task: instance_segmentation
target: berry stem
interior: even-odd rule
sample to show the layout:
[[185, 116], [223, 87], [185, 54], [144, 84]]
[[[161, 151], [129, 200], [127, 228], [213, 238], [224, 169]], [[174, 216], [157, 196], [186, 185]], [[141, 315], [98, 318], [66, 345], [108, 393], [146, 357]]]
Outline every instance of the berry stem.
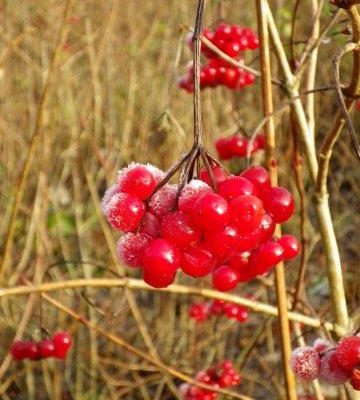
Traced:
[[[296, 400], [297, 398], [295, 379], [289, 368], [289, 362], [291, 355], [291, 340], [290, 336], [287, 304], [286, 283], [283, 263], [279, 263], [275, 269], [275, 279], [278, 311], [279, 315], [278, 318], [281, 335], [282, 358], [285, 375], [285, 381], [287, 400]], [[262, 80], [263, 110], [265, 118], [273, 113], [273, 101], [271, 81], [270, 54], [268, 24], [266, 18], [266, 14], [265, 5], [263, 0], [256, 0], [256, 4], [260, 49], [261, 74]], [[271, 116], [265, 124], [266, 144], [266, 163], [270, 174], [270, 178], [272, 186], [277, 186], [277, 171], [275, 155], [275, 133], [274, 120]], [[281, 235], [280, 226], [277, 225], [276, 235]]]

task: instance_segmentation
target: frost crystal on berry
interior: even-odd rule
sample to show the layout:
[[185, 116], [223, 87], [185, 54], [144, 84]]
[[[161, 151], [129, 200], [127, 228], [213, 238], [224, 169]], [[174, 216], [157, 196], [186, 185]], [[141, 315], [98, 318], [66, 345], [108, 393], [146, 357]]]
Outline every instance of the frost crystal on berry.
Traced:
[[175, 207], [176, 203], [176, 197], [178, 186], [174, 184], [167, 184], [157, 191], [152, 197], [149, 203], [149, 211], [153, 213], [156, 217], [161, 218], [165, 215], [172, 211]]
[[320, 378], [330, 385], [339, 385], [343, 384], [348, 380], [350, 375], [350, 371], [343, 369], [339, 363], [336, 357], [335, 350], [331, 350], [324, 354], [321, 359]]
[[117, 247], [117, 253], [120, 261], [131, 267], [141, 267], [143, 254], [145, 250], [149, 244], [153, 239], [149, 235], [142, 233], [137, 234], [131, 233], [127, 233], [118, 240]]
[[119, 192], [118, 185], [116, 184], [114, 184], [107, 189], [102, 199], [101, 204], [101, 209], [104, 215], [107, 215], [108, 209], [108, 205], [113, 196], [117, 194]]
[[291, 357], [290, 362], [290, 367], [294, 374], [303, 380], [311, 381], [315, 379], [319, 376], [320, 370], [320, 364], [321, 362], [319, 354], [311, 347], [306, 346], [304, 347], [300, 347], [294, 350]]
[[196, 200], [203, 194], [212, 192], [211, 187], [206, 183], [202, 181], [197, 179], [192, 179], [183, 189], [179, 197], [178, 204], [179, 209], [184, 212], [190, 212]]

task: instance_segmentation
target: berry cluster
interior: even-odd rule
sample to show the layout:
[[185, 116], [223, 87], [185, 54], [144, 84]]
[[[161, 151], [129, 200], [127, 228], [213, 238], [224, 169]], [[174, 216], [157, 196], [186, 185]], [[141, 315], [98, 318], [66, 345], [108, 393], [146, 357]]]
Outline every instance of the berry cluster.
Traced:
[[[237, 157], [244, 158], [247, 156], [249, 148], [249, 140], [245, 137], [239, 134], [236, 134], [229, 137], [223, 138], [218, 139], [215, 143], [215, 145], [219, 158], [223, 160], [228, 160]], [[265, 138], [264, 134], [258, 134], [255, 138], [252, 144], [251, 149], [249, 153], [252, 154], [259, 150], [264, 150], [265, 146]]]
[[[202, 54], [208, 59], [208, 63], [201, 65], [200, 80], [200, 88], [213, 87], [223, 85], [230, 89], [237, 90], [253, 84], [255, 80], [255, 76], [251, 73], [246, 71], [242, 68], [235, 67], [228, 62], [222, 59], [202, 42], [201, 49]], [[259, 46], [259, 40], [255, 33], [249, 28], [242, 28], [237, 25], [230, 25], [222, 23], [213, 31], [207, 28], [204, 29], [203, 36], [226, 55], [243, 63], [242, 52], [246, 50], [256, 50]], [[192, 66], [190, 66], [186, 75], [182, 76], [179, 80], [179, 87], [184, 89], [190, 93], [193, 92], [194, 87]], [[192, 41], [193, 37], [192, 32], [187, 39], [188, 46], [193, 50], [193, 45]]]
[[248, 310], [244, 307], [231, 302], [227, 302], [220, 300], [214, 300], [209, 303], [194, 303], [190, 306], [189, 311], [189, 316], [197, 322], [202, 322], [212, 316], [221, 316], [223, 315], [230, 319], [234, 319], [241, 323], [245, 322], [248, 318]]
[[36, 360], [53, 357], [60, 359], [65, 359], [68, 351], [72, 344], [72, 340], [71, 335], [67, 332], [60, 332], [55, 334], [54, 334], [52, 338], [42, 340], [38, 342], [32, 341], [15, 341], [11, 346], [10, 350], [12, 357], [16, 360], [22, 360], [27, 359], [32, 360]]
[[360, 336], [345, 336], [340, 340], [334, 348], [330, 343], [321, 339], [317, 339], [314, 343], [312, 347], [308, 346], [295, 349], [290, 360], [290, 366], [295, 375], [304, 380], [309, 381], [320, 378], [330, 385], [341, 385], [348, 381], [354, 389], [360, 391]]
[[293, 236], [285, 235], [278, 239], [273, 238], [276, 223], [282, 223], [288, 220], [294, 212], [294, 201], [292, 195], [283, 187], [271, 187], [270, 181], [267, 171], [261, 167], [251, 167], [238, 176], [232, 176], [219, 166], [213, 167], [213, 177], [217, 182], [218, 194], [210, 186], [210, 173], [205, 169], [200, 171], [200, 180], [194, 179], [184, 186], [180, 193], [177, 185], [167, 183], [155, 192], [156, 185], [164, 174], [155, 167], [134, 163], [120, 171], [117, 183], [106, 192], [102, 204], [103, 211], [112, 227], [127, 233], [118, 240], [117, 250], [120, 261], [131, 267], [142, 267], [144, 281], [153, 287], [160, 288], [166, 287], [172, 283], [179, 268], [187, 275], [198, 278], [212, 273], [213, 287], [220, 291], [227, 291], [235, 288], [239, 282], [245, 282], [267, 273], [279, 262], [295, 257], [299, 251], [299, 244]]
[[[231, 361], [226, 360], [216, 365], [198, 373], [195, 378], [197, 382], [209, 385], [216, 389], [221, 388], [225, 388], [238, 385], [240, 382], [240, 375], [235, 370]], [[184, 383], [179, 387], [184, 400], [213, 400], [217, 399], [217, 393], [213, 391], [207, 390]]]

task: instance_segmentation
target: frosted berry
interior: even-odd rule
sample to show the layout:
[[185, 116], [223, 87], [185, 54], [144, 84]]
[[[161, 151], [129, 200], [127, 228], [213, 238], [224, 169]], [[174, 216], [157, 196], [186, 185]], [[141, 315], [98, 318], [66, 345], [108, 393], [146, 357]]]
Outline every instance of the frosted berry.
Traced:
[[263, 196], [263, 201], [265, 210], [271, 215], [276, 223], [282, 223], [288, 220], [293, 214], [295, 210], [295, 206], [293, 197], [289, 191], [284, 188], [280, 187], [273, 187], [266, 192]]
[[[225, 169], [224, 170], [221, 166], [215, 165], [212, 169], [214, 176], [216, 182], [218, 183], [224, 180], [228, 177], [228, 174]], [[200, 179], [204, 182], [211, 186], [211, 181], [209, 172], [208, 172], [205, 168], [200, 171]]]
[[211, 252], [217, 257], [221, 259], [226, 259], [230, 254], [235, 252], [239, 244], [240, 238], [239, 234], [236, 229], [230, 226], [226, 226], [222, 231], [211, 232], [207, 232], [205, 236], [205, 240], [208, 245]]
[[238, 176], [229, 176], [228, 178], [218, 184], [218, 193], [222, 196], [229, 201], [237, 197], [244, 195], [254, 195], [254, 188], [251, 182], [245, 178]]
[[183, 250], [181, 254], [181, 260], [180, 267], [184, 273], [193, 277], [202, 277], [208, 275], [213, 269], [215, 265], [216, 260], [213, 254], [203, 245], [197, 245], [195, 246], [191, 246]]
[[27, 355], [27, 343], [29, 342], [21, 341], [20, 340], [18, 341], [13, 342], [10, 348], [10, 352], [12, 356], [15, 360], [23, 360]]
[[337, 345], [335, 353], [338, 361], [342, 368], [350, 371], [359, 366], [360, 366], [360, 336], [349, 336], [341, 339]]
[[54, 356], [55, 350], [55, 345], [53, 340], [41, 340], [38, 345], [39, 352], [40, 358], [46, 358]]
[[212, 193], [213, 191], [210, 186], [201, 180], [193, 179], [189, 183], [185, 185], [179, 197], [178, 204], [178, 209], [183, 212], [190, 213], [194, 204], [198, 198], [202, 195], [206, 193]]
[[263, 212], [263, 206], [262, 202], [258, 197], [251, 195], [244, 195], [235, 198], [229, 203], [230, 213], [232, 222], [237, 229], [242, 233], [248, 233], [252, 231], [258, 227], [260, 223]]
[[158, 238], [160, 235], [160, 229], [161, 225], [158, 219], [152, 213], [148, 212], [146, 212], [142, 220], [141, 226], [139, 232], [140, 233], [146, 234], [152, 237], [153, 238]]
[[320, 370], [320, 366], [321, 362], [319, 354], [311, 347], [301, 347], [294, 350], [291, 357], [290, 362], [290, 367], [294, 374], [303, 380], [310, 381], [315, 379], [319, 376]]
[[282, 237], [278, 239], [278, 243], [281, 245], [284, 250], [284, 252], [283, 256], [286, 261], [295, 257], [299, 254], [300, 250], [300, 245], [296, 238], [294, 236], [290, 235], [283, 235]]
[[271, 188], [270, 179], [267, 170], [260, 166], [255, 166], [250, 168], [249, 168], [242, 173], [241, 176], [249, 180], [254, 186], [258, 195], [262, 198], [262, 196], [265, 192]]
[[123, 192], [132, 194], [138, 197], [139, 199], [144, 200], [151, 196], [155, 188], [156, 184], [155, 179], [149, 170], [149, 169], [144, 166], [140, 165], [135, 167], [124, 173], [120, 182], [119, 183], [119, 189]]
[[227, 201], [221, 196], [215, 193], [206, 193], [199, 198], [195, 203], [192, 210], [192, 216], [196, 224], [200, 227], [205, 230], [218, 230], [223, 229], [226, 225], [229, 219], [229, 210]]
[[328, 341], [321, 338], [317, 338], [314, 342], [312, 348], [313, 346], [314, 350], [318, 352], [318, 353], [322, 353], [331, 348], [332, 346], [332, 344]]
[[354, 369], [351, 374], [350, 379], [350, 383], [354, 390], [359, 391], [360, 391], [360, 369]]
[[109, 222], [114, 229], [120, 230], [126, 232], [130, 232], [136, 230], [140, 224], [141, 220], [145, 213], [145, 206], [143, 202], [135, 196], [131, 194], [123, 193], [118, 193], [111, 198], [107, 205], [106, 216]]
[[340, 385], [345, 383], [349, 379], [351, 372], [345, 369], [340, 365], [338, 361], [334, 350], [330, 350], [324, 354], [321, 358], [320, 377], [323, 380], [327, 383], [331, 385]]
[[166, 239], [177, 245], [180, 249], [188, 246], [199, 241], [201, 237], [201, 230], [194, 225], [190, 216], [180, 211], [176, 211], [168, 215], [163, 218], [161, 226], [161, 234], [162, 238]]
[[54, 351], [54, 355], [56, 358], [63, 359], [65, 358], [72, 344], [72, 339], [70, 333], [66, 332], [59, 332], [54, 335], [52, 339], [55, 347]]
[[212, 283], [215, 289], [219, 291], [228, 291], [234, 289], [238, 285], [239, 281], [239, 273], [227, 265], [222, 265], [215, 269], [212, 276]]
[[175, 275], [180, 263], [180, 254], [178, 249], [175, 245], [168, 241], [163, 239], [155, 239], [149, 244], [144, 253], [143, 258], [143, 277], [146, 282], [153, 286], [158, 287], [168, 286], [172, 281], [171, 280]]
[[117, 252], [119, 260], [123, 263], [130, 267], [142, 267], [143, 263], [143, 256], [144, 252], [150, 243], [153, 239], [149, 235], [142, 233], [135, 234], [133, 233], [127, 233], [118, 240], [117, 245]]
[[101, 206], [100, 206], [103, 213], [105, 215], [107, 214], [108, 206], [108, 204], [112, 197], [118, 193], [119, 193], [119, 191], [118, 184], [114, 184], [108, 188], [105, 193], [103, 197], [101, 202]]
[[177, 185], [171, 184], [166, 184], [166, 185], [153, 194], [149, 202], [149, 211], [158, 218], [161, 219], [167, 214], [175, 209], [176, 205], [176, 197], [178, 188]]

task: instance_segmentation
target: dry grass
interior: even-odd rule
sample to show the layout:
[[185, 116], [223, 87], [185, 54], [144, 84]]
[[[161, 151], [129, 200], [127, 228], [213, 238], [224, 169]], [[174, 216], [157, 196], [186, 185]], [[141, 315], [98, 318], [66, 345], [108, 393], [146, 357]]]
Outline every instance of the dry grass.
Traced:
[[[118, 265], [114, 251], [117, 238], [104, 221], [99, 211], [99, 199], [116, 176], [116, 171], [131, 161], [150, 162], [166, 169], [192, 144], [192, 97], [176, 88], [176, 76], [182, 73], [191, 54], [183, 43], [186, 27], [193, 24], [196, 1], [86, 0], [74, 3], [66, 23], [66, 40], [61, 46], [43, 106], [39, 129], [14, 226], [14, 235], [6, 269], [2, 271], [3, 286], [16, 286], [28, 280], [35, 283], [84, 278], [111, 278], [110, 270], [133, 277], [139, 275]], [[4, 399], [79, 399], [174, 399], [179, 397], [176, 388], [181, 380], [157, 365], [129, 352], [122, 346], [81, 324], [37, 294], [1, 298], [1, 318], [0, 397]], [[197, 297], [184, 294], [92, 288], [60, 291], [50, 294], [59, 302], [114, 335], [123, 339], [160, 363], [190, 376], [216, 359], [229, 358], [242, 368], [243, 380], [237, 392], [256, 399], [284, 399], [278, 330], [275, 318], [252, 312], [248, 323], [241, 325], [219, 320], [196, 326], [187, 318], [188, 305]], [[16, 190], [29, 149], [30, 140], [36, 127], [39, 108], [66, 1], [2, 0], [0, 4], [0, 209], [0, 244], [4, 250]], [[344, 131], [337, 144], [331, 163], [329, 186], [331, 208], [342, 259], [350, 314], [355, 325], [359, 326], [360, 274], [358, 266], [360, 173], [348, 133]], [[250, 134], [262, 119], [259, 82], [255, 87], [236, 94], [220, 89], [203, 92], [203, 118], [206, 141], [211, 149], [214, 138], [239, 127]], [[305, 167], [304, 182], [307, 196], [309, 221], [306, 227], [309, 243], [306, 278], [306, 293], [298, 307], [300, 313], [332, 321], [324, 255], [312, 204], [312, 190]], [[7, 350], [14, 337], [40, 338], [40, 326], [51, 332], [62, 329], [69, 329], [75, 338], [74, 348], [66, 362], [12, 363]], [[287, 111], [275, 118], [280, 182], [296, 192], [292, 163], [291, 128]], [[332, 84], [331, 58], [348, 37], [334, 34], [343, 30], [346, 23], [338, 23], [320, 49], [316, 87]], [[316, 141], [320, 143], [339, 107], [333, 90], [316, 94]], [[256, 28], [255, 5], [244, 0], [223, 1], [225, 17], [228, 21]], [[241, 287], [236, 293], [244, 296], [250, 293], [260, 302], [276, 304], [271, 276]], [[293, 2], [277, 0], [272, 3], [285, 43], [289, 42]], [[305, 0], [297, 21], [295, 40], [302, 41], [308, 37], [312, 27]], [[294, 293], [299, 260], [286, 265], [289, 296]], [[207, 23], [211, 24], [219, 18], [217, 1], [210, 2], [206, 15]], [[208, 288], [207, 280], [194, 283], [190, 278], [178, 277], [180, 284]], [[284, 229], [299, 236], [299, 214]], [[347, 80], [351, 66], [350, 57], [342, 62], [342, 76]], [[316, 330], [303, 327], [305, 341], [312, 341]], [[284, 92], [275, 89], [275, 109], [285, 98]], [[330, 19], [330, 9], [326, 3], [321, 20], [323, 26]], [[299, 385], [299, 393], [312, 391], [311, 387]], [[272, 75], [282, 79], [274, 61]], [[249, 61], [254, 68], [259, 69], [258, 57]], [[360, 116], [354, 117], [355, 128], [359, 130]]]

